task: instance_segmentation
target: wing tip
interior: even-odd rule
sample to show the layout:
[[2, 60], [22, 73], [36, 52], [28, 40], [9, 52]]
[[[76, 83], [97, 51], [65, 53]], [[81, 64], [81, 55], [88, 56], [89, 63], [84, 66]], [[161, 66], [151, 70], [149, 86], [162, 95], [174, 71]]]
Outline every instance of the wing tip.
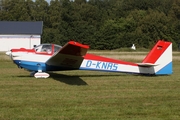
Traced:
[[70, 40], [68, 43], [72, 45], [74, 45], [78, 46], [82, 48], [89, 49], [89, 45], [82, 44], [73, 40]]

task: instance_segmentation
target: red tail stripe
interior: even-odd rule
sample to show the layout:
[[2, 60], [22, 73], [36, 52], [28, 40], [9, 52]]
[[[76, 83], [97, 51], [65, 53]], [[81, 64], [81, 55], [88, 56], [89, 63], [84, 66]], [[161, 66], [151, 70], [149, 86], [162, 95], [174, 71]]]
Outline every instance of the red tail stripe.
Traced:
[[157, 43], [152, 49], [149, 53], [145, 58], [142, 63], [153, 63], [154, 64], [164, 52], [169, 46], [171, 43], [170, 42], [166, 42], [161, 40], [157, 42]]

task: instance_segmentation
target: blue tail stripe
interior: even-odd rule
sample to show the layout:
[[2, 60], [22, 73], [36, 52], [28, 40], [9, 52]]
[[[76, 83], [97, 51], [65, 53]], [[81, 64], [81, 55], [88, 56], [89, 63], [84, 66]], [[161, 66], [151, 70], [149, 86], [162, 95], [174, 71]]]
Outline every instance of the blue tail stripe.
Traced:
[[156, 71], [156, 75], [165, 74], [172, 74], [173, 73], [172, 66], [172, 62], [171, 62], [168, 64], [160, 70], [157, 72]]

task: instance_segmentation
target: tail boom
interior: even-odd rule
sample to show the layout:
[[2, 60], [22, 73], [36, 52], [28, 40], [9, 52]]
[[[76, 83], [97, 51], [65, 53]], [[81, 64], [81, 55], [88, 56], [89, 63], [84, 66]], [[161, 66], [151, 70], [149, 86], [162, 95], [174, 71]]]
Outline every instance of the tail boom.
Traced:
[[84, 59], [80, 67], [81, 70], [94, 70], [99, 71], [118, 72], [128, 73], [143, 74], [153, 75], [168, 74], [172, 74], [172, 44], [169, 42], [162, 41], [158, 41], [158, 42], [149, 53], [145, 58], [142, 63], [134, 63], [122, 61], [95, 55], [91, 54], [86, 54], [84, 57]]

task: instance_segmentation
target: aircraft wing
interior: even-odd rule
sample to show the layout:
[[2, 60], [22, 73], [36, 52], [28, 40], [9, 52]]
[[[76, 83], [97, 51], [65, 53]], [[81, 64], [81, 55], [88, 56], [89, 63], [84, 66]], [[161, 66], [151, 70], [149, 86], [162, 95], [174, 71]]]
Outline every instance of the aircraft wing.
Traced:
[[61, 67], [59, 68], [70, 70], [79, 69], [80, 66], [84, 58], [84, 55], [88, 52], [86, 51], [90, 48], [89, 47], [88, 45], [84, 45], [74, 41], [71, 41], [66, 44], [57, 52], [49, 59], [46, 62], [47, 65], [57, 67]]

